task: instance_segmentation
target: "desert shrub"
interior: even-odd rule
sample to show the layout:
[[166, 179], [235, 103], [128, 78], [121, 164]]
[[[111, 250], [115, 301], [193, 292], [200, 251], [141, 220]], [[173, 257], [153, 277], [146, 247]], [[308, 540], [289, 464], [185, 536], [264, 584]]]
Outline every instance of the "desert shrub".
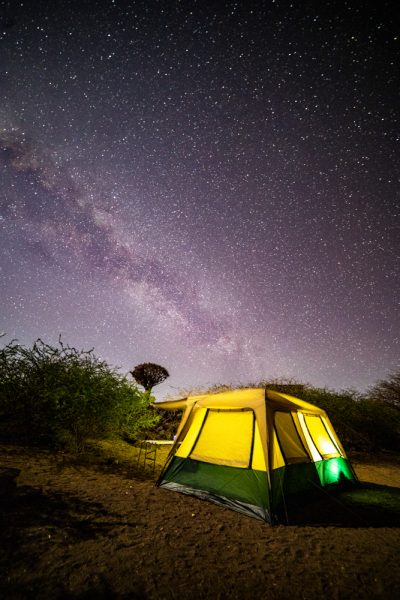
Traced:
[[55, 348], [38, 339], [31, 348], [26, 348], [13, 341], [0, 350], [0, 411], [1, 433], [24, 441], [48, 444], [66, 444], [80, 448], [86, 439], [127, 432], [134, 437], [141, 429], [154, 426], [160, 418], [150, 406], [151, 399], [139, 391], [136, 386], [95, 356], [92, 351], [78, 350], [62, 343], [61, 339]]
[[395, 408], [400, 409], [400, 371], [394, 371], [387, 378], [378, 382], [368, 390], [368, 396], [372, 399], [377, 400]]
[[399, 410], [393, 407], [372, 399], [366, 398], [359, 401], [357, 405], [359, 412], [360, 429], [363, 433], [368, 441], [368, 445], [367, 449], [370, 451], [385, 450], [398, 451], [400, 447], [400, 414]]
[[167, 410], [158, 410], [159, 421], [145, 433], [150, 439], [172, 440], [177, 430], [182, 417], [183, 411], [181, 410], [165, 411]]

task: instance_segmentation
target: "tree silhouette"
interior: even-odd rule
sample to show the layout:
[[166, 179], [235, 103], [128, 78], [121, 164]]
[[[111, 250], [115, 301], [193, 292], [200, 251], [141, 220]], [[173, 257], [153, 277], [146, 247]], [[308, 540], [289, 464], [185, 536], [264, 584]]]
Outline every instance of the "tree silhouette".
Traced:
[[169, 375], [168, 371], [163, 367], [159, 365], [152, 363], [143, 363], [134, 367], [132, 371], [130, 372], [132, 376], [136, 381], [136, 382], [144, 387], [149, 396], [153, 387], [163, 382]]

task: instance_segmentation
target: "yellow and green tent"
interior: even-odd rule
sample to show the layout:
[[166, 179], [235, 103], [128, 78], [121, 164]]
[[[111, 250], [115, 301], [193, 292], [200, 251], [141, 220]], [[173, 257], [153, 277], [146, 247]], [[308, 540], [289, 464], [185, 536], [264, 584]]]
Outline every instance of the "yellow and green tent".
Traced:
[[339, 440], [325, 411], [313, 405], [287, 394], [260, 388], [249, 388], [210, 394], [192, 396], [176, 401], [168, 401], [156, 404], [159, 408], [184, 410], [172, 449], [157, 483], [160, 487], [209, 500], [271, 523], [279, 522], [281, 510], [287, 499], [315, 490], [355, 480], [355, 475]]

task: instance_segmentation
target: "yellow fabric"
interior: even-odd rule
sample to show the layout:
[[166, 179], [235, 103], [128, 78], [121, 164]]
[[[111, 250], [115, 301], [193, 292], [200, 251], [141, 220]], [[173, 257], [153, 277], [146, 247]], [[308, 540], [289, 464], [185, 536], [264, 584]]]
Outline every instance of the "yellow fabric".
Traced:
[[272, 455], [272, 463], [271, 467], [272, 469], [276, 469], [285, 466], [285, 462], [281, 451], [279, 445], [275, 431], [273, 431]]
[[218, 411], [210, 410], [208, 413], [200, 434], [192, 453], [189, 455], [192, 459], [221, 465], [225, 465], [245, 468], [249, 467], [251, 453], [253, 429], [254, 415], [253, 411]]
[[[188, 398], [176, 401], [157, 402], [153, 405], [158, 408], [173, 409], [184, 408], [186, 405], [186, 410], [182, 418], [178, 431], [182, 438], [185, 438], [187, 429], [191, 429], [191, 423], [194, 415], [200, 408], [251, 408], [254, 412], [257, 418], [258, 427], [263, 450], [265, 457], [267, 445], [267, 437], [265, 395], [265, 388], [246, 388], [211, 394], [206, 394], [195, 396], [189, 396]], [[193, 407], [193, 414], [191, 414], [191, 407]], [[183, 456], [180, 452], [178, 455]]]
[[301, 440], [292, 419], [291, 413], [279, 411], [275, 413], [275, 425], [280, 444], [284, 457], [288, 463], [301, 462], [305, 462], [309, 460], [309, 457], [304, 448], [301, 442]]
[[262, 444], [261, 437], [259, 429], [259, 425], [257, 421], [255, 425], [253, 453], [252, 464], [253, 469], [262, 471], [266, 471], [267, 469], [265, 454], [265, 445]]
[[176, 435], [176, 440], [182, 440], [186, 434], [191, 425], [193, 417], [195, 413], [194, 406], [193, 404], [188, 404], [182, 416], [182, 418], [177, 430]]
[[324, 424], [329, 433], [329, 434], [336, 446], [340, 453], [342, 457], [347, 458], [345, 451], [330, 421], [329, 417], [325, 414], [325, 415], [321, 417]]
[[295, 410], [300, 409], [308, 412], [314, 414], [325, 414], [323, 410], [318, 407], [297, 398], [288, 394], [283, 393], [270, 390], [267, 389], [266, 392], [268, 399], [272, 400], [276, 406], [277, 410], [281, 409], [288, 410]]
[[[154, 406], [167, 409], [185, 409], [178, 431], [178, 441], [172, 450], [177, 456], [186, 457], [223, 465], [248, 467], [251, 451], [251, 440], [254, 414], [256, 420], [254, 430], [253, 452], [251, 468], [258, 470], [277, 469], [288, 463], [302, 462], [340, 456], [347, 457], [324, 410], [289, 395], [261, 388], [247, 388], [216, 393], [193, 396], [179, 400], [155, 403]], [[283, 455], [274, 430], [266, 427], [274, 421], [282, 448]], [[211, 418], [202, 426], [208, 408]], [[272, 439], [268, 440], [268, 431], [271, 431]], [[238, 409], [235, 413], [225, 409]]]
[[341, 456], [337, 448], [329, 436], [320, 417], [311, 415], [305, 415], [305, 422], [317, 449], [323, 458], [331, 458]]
[[185, 399], [173, 400], [175, 401], [154, 402], [152, 405], [157, 408], [172, 410], [184, 410], [187, 405], [187, 398], [183, 398]]
[[310, 435], [305, 423], [305, 419], [304, 414], [300, 413], [298, 415], [299, 422], [307, 443], [307, 446], [311, 454], [313, 461], [316, 462], [322, 460], [322, 457], [318, 451]]
[[204, 419], [206, 414], [206, 409], [199, 409], [195, 411], [189, 428], [176, 453], [177, 456], [183, 457], [187, 457], [191, 451], [195, 443]]
[[296, 413], [292, 412], [291, 414], [294, 422], [296, 430], [306, 451], [309, 455], [308, 449], [308, 445], [302, 428], [299, 421], [299, 415], [303, 413], [300, 413], [296, 412]]
[[165, 409], [183, 409], [189, 404], [196, 404], [200, 406], [204, 406], [216, 408], [238, 407], [248, 407], [254, 410], [264, 404], [266, 395], [268, 399], [272, 401], [277, 408], [282, 408], [286, 410], [300, 409], [309, 413], [324, 415], [324, 410], [290, 395], [262, 388], [245, 388], [240, 389], [194, 396], [190, 396], [179, 400], [159, 402], [154, 403], [154, 407]]
[[236, 407], [240, 408], [245, 407], [253, 408], [261, 402], [265, 402], [265, 390], [262, 388], [246, 388], [211, 394], [207, 394], [196, 396], [192, 396], [188, 399], [200, 405], [216, 408], [232, 408]]

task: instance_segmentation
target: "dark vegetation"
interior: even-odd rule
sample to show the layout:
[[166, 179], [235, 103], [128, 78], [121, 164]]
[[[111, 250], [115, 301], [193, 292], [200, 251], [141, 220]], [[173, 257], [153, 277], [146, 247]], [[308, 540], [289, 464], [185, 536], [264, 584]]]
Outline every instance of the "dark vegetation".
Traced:
[[[137, 382], [145, 388], [145, 392], [140, 391], [137, 386], [94, 355], [93, 351], [78, 350], [63, 343], [60, 338], [58, 346], [51, 346], [38, 339], [31, 348], [26, 348], [13, 341], [0, 350], [0, 438], [25, 443], [82, 450], [87, 440], [117, 437], [134, 442], [145, 437], [164, 439], [172, 439], [181, 417], [181, 411], [157, 411], [152, 405], [151, 388], [169, 375], [164, 368], [150, 363], [139, 365], [131, 372]], [[291, 381], [262, 381], [249, 387], [266, 387], [290, 394], [325, 409], [346, 449], [367, 452], [382, 450], [397, 451], [400, 446], [400, 372], [379, 383], [364, 396], [352, 391], [337, 392]], [[216, 386], [207, 391], [215, 392], [232, 389], [228, 386]], [[189, 393], [201, 393], [198, 389]], [[181, 397], [189, 394], [182, 391]]]
[[86, 440], [128, 434], [133, 438], [145, 430], [155, 426], [160, 418], [151, 406], [152, 397], [139, 391], [136, 385], [130, 382], [94, 355], [92, 351], [78, 350], [64, 344], [60, 339], [57, 347], [51, 346], [38, 339], [31, 348], [26, 348], [13, 341], [0, 350], [0, 433], [3, 439], [11, 439], [26, 443], [51, 446], [64, 446], [78, 450], [84, 446]]
[[373, 399], [384, 403], [390, 406], [393, 406], [400, 409], [400, 371], [389, 374], [388, 378], [379, 382], [369, 390], [369, 396]]

